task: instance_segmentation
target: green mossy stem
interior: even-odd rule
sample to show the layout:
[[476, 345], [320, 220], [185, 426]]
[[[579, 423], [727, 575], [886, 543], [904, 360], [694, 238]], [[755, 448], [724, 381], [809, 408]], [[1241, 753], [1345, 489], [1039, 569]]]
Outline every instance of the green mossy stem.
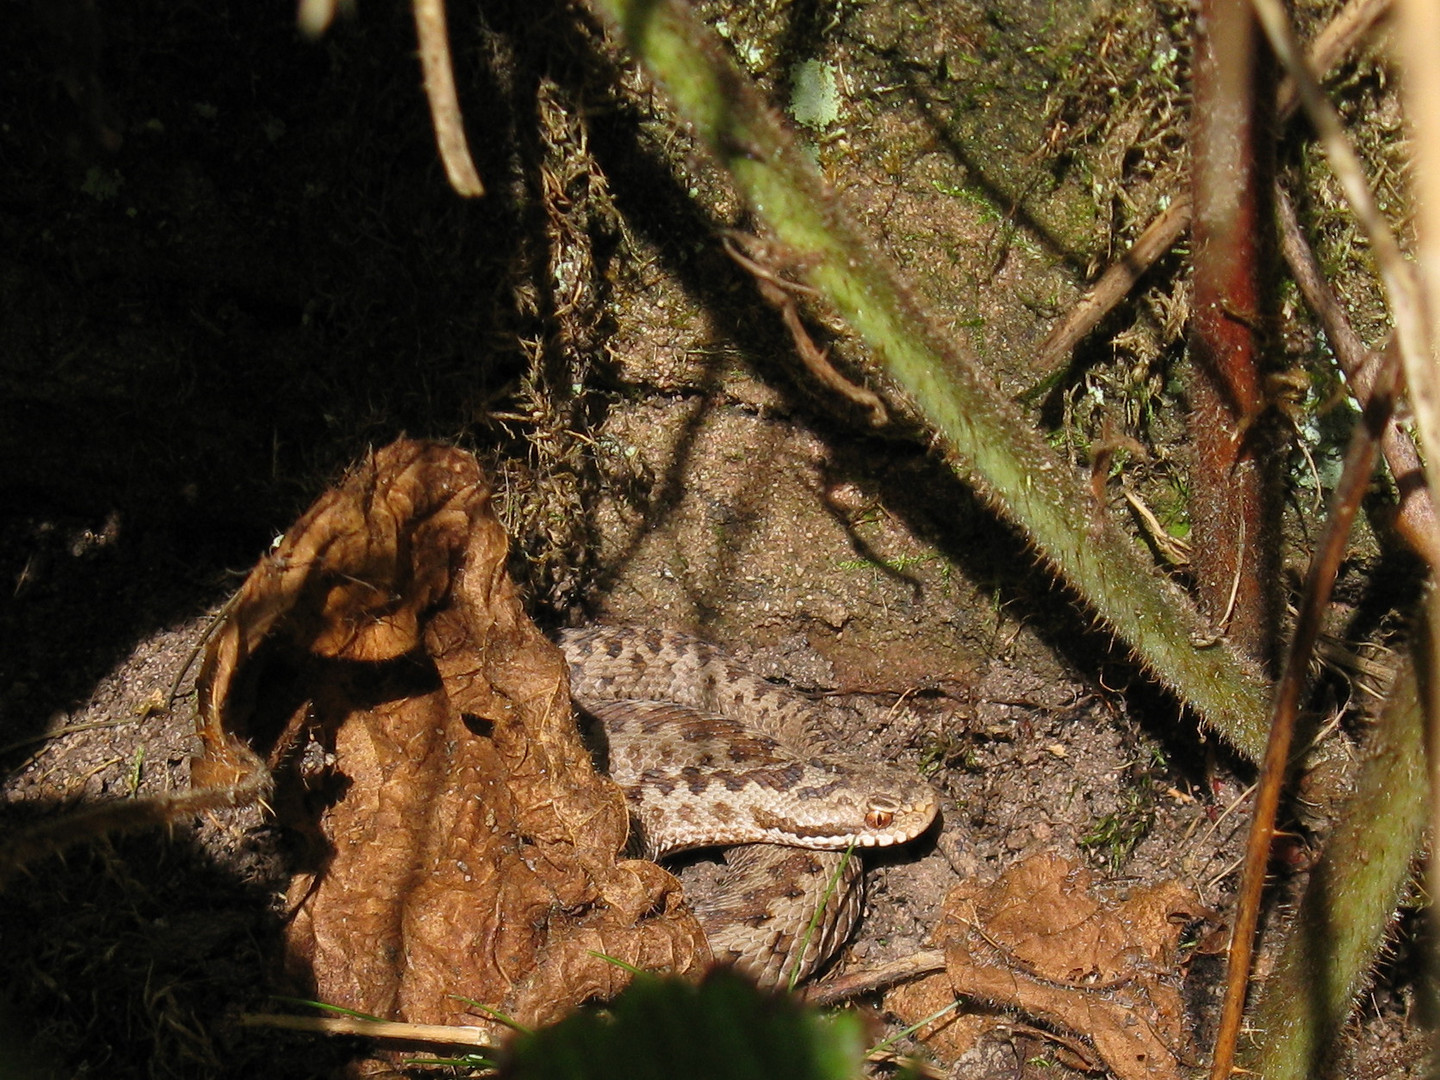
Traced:
[[941, 335], [904, 288], [891, 264], [850, 227], [828, 187], [748, 79], [731, 63], [720, 41], [683, 2], [672, 0], [595, 0], [595, 6], [621, 27], [629, 45], [668, 94], [695, 133], [728, 170], [752, 208], [790, 252], [806, 283], [822, 292], [871, 347], [876, 358], [913, 399], [970, 473], [965, 477], [1017, 528], [1100, 620], [1128, 644], [1141, 664], [1249, 760], [1258, 760], [1265, 747], [1270, 691], [1263, 677], [1225, 645], [1196, 646], [1211, 634], [1185, 595], [1142, 560], [1136, 546], [1094, 501], [1076, 474], [995, 387], [962, 343]]
[[1349, 801], [1314, 872], [1274, 972], [1267, 978], [1252, 1016], [1253, 1043], [1239, 1052], [1242, 1066], [1267, 1080], [1299, 1080], [1323, 1074], [1326, 1058], [1372, 968], [1398, 904], [1409, 883], [1412, 861], [1423, 836], [1428, 812], [1424, 739], [1414, 666], [1408, 662], [1398, 675], [1359, 772], [1356, 792]]

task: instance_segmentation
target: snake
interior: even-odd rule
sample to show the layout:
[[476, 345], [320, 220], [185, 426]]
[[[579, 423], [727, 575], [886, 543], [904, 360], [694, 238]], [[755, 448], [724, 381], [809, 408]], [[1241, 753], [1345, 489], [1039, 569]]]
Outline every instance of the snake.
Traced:
[[676, 631], [628, 626], [593, 626], [561, 631], [558, 640], [570, 669], [571, 697], [586, 724], [598, 764], [622, 788], [630, 811], [634, 854], [658, 861], [698, 848], [721, 847], [725, 866], [708, 892], [687, 898], [717, 961], [733, 964], [764, 986], [778, 986], [806, 979], [827, 963], [850, 936], [863, 908], [863, 872], [854, 851], [906, 843], [928, 830], [938, 811], [938, 796], [929, 785], [901, 767], [844, 756], [828, 745], [820, 712], [802, 694], [754, 675], [709, 642]]

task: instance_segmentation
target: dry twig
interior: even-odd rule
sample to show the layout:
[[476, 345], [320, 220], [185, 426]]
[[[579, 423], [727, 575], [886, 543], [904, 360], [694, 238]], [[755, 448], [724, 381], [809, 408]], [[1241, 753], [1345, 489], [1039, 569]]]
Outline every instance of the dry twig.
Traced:
[[751, 274], [763, 299], [778, 310], [795, 346], [796, 352], [813, 377], [821, 384], [869, 413], [869, 423], [876, 427], [883, 426], [888, 420], [887, 410], [878, 395], [866, 388], [852, 383], [836, 370], [830, 362], [826, 351], [817, 347], [805, 328], [795, 298], [796, 294], [818, 295], [813, 288], [786, 279], [741, 249], [742, 236], [732, 233], [723, 237], [724, 249], [736, 263]]
[[346, 1016], [313, 1017], [285, 1014], [242, 1014], [236, 1021], [242, 1027], [280, 1029], [338, 1036], [355, 1036], [372, 1039], [447, 1046], [459, 1046], [492, 1050], [498, 1049], [487, 1031], [474, 1027], [394, 1022]]
[[[1369, 348], [1353, 330], [1338, 298], [1334, 294], [1300, 228], [1290, 199], [1280, 189], [1276, 203], [1282, 253], [1302, 294], [1321, 324], [1357, 402], [1362, 409], [1368, 401], [1375, 372], [1384, 364], [1384, 355]], [[1394, 526], [1403, 539], [1432, 565], [1440, 565], [1440, 527], [1423, 473], [1423, 464], [1411, 435], [1392, 417], [1381, 435], [1381, 451], [1397, 486], [1398, 498]], [[1393, 341], [1386, 346], [1386, 352], [1393, 351]]]
[[411, 0], [424, 76], [424, 85], [440, 154], [450, 185], [462, 196], [473, 197], [483, 195], [484, 189], [469, 150], [455, 86], [443, 0]]
[[945, 958], [943, 953], [937, 950], [917, 953], [909, 957], [866, 969], [850, 972], [843, 976], [808, 988], [803, 993], [804, 999], [811, 1004], [829, 1006], [854, 997], [944, 969]]
[[1277, 686], [1274, 712], [1249, 836], [1236, 916], [1229, 954], [1227, 988], [1211, 1071], [1211, 1080], [1229, 1080], [1241, 1023], [1261, 899], [1280, 796], [1290, 760], [1290, 748], [1309, 663], [1353, 520], [1374, 470], [1380, 433], [1390, 418], [1396, 384], [1396, 365], [1390, 364], [1379, 376], [1362, 424], [1354, 432], [1340, 483], [1336, 488], [1325, 530], [1310, 563], [1301, 607], [1281, 679]]

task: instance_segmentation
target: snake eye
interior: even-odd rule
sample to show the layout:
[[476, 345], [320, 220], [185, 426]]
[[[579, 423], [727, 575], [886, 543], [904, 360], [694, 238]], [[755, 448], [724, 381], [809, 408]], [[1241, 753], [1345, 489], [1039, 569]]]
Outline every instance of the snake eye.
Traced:
[[865, 823], [869, 829], [878, 829], [887, 827], [894, 821], [894, 813], [888, 810], [870, 809], [865, 816]]

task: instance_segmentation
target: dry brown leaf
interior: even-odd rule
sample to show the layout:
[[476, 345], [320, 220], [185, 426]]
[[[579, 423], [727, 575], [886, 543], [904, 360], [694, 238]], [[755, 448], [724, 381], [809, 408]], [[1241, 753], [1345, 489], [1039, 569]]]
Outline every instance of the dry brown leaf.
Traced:
[[278, 774], [277, 804], [296, 826], [320, 840], [314, 862], [291, 885], [290, 963], [320, 999], [386, 1019], [487, 1025], [454, 994], [478, 1000], [528, 1026], [549, 1021], [587, 998], [612, 996], [629, 975], [594, 952], [643, 968], [687, 972], [709, 960], [702, 931], [683, 907], [675, 879], [652, 863], [617, 859], [628, 832], [623, 796], [611, 782], [595, 773], [573, 725], [564, 660], [524, 615], [506, 570], [507, 539], [490, 506], [490, 491], [473, 456], [447, 446], [402, 440], [378, 452], [316, 503], [251, 574], [205, 656], [200, 732], [205, 750], [193, 769], [197, 784], [232, 785], [259, 765], [251, 746], [275, 762], [300, 758]]
[[[994, 1013], [977, 1013], [955, 1008], [917, 1029], [913, 1036], [942, 1060], [955, 1061], [998, 1026]], [[885, 1010], [904, 1020], [906, 1027], [932, 1016], [954, 1003], [956, 996], [948, 977], [942, 973], [928, 976], [895, 986], [887, 991], [884, 998]]]
[[1056, 856], [1041, 855], [1019, 863], [989, 887], [965, 883], [948, 895], [937, 937], [945, 952], [950, 990], [1024, 1015], [1046, 1026], [1084, 1036], [1119, 1080], [1167, 1080], [1180, 1077], [1186, 1043], [1181, 999], [1178, 940], [1187, 923], [1208, 914], [1193, 893], [1174, 881], [1133, 890], [1128, 899], [1116, 901], [1093, 896], [1091, 872]]

